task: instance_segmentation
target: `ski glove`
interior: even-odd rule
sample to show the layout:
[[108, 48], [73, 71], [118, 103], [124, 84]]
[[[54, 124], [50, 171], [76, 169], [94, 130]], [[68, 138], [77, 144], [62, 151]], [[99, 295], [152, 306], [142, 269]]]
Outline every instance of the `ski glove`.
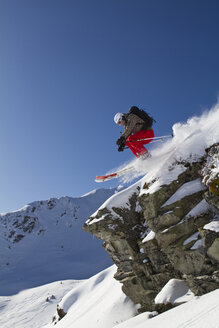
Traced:
[[119, 147], [123, 147], [124, 149], [126, 142], [126, 141], [125, 137], [121, 136], [117, 141], [118, 142], [116, 142]]
[[122, 152], [124, 150], [125, 146], [119, 146], [118, 149], [119, 152]]
[[119, 147], [118, 148], [119, 153], [120, 152], [124, 150], [126, 142], [126, 139], [122, 136], [116, 141], [118, 142], [116, 142]]

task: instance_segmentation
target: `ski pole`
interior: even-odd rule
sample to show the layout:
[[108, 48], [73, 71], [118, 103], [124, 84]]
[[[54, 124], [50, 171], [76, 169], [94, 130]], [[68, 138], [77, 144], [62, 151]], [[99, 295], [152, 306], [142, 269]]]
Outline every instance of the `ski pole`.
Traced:
[[[158, 142], [162, 142], [163, 140], [163, 138], [158, 138], [160, 139], [153, 140], [149, 143], [151, 144], [152, 143]], [[127, 147], [123, 148], [125, 149], [129, 149], [128, 145]], [[135, 140], [138, 141], [140, 140]], [[145, 140], [144, 138], [143, 140]], [[150, 139], [150, 138], [149, 137], [149, 139]], [[131, 141], [130, 140], [130, 142], [131, 142]]]
[[126, 141], [126, 143], [129, 142], [143, 141], [148, 140], [155, 140], [153, 141], [157, 140], [161, 139], [161, 140], [165, 138], [173, 137], [173, 135], [169, 135], [165, 136], [162, 136], [151, 138], [138, 139], [134, 140]]

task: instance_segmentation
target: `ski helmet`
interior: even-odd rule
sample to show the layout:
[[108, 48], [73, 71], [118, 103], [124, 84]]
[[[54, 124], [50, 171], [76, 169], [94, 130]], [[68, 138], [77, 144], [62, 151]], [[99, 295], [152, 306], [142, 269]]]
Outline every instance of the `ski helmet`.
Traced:
[[114, 121], [116, 124], [120, 123], [123, 119], [124, 114], [119, 112], [114, 116]]

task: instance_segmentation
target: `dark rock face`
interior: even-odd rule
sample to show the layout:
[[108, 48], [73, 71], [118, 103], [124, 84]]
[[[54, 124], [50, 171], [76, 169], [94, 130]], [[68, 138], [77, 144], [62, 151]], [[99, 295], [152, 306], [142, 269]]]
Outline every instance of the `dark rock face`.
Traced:
[[[141, 305], [139, 312], [157, 310], [162, 312], [165, 308], [154, 302], [156, 296], [167, 282], [172, 278], [183, 279], [195, 295], [202, 295], [219, 287], [219, 232], [208, 225], [212, 222], [216, 224], [219, 217], [218, 196], [208, 191], [206, 184], [202, 182], [207, 163], [211, 162], [211, 157], [219, 151], [216, 146], [213, 151], [208, 150], [207, 154], [201, 161], [192, 164], [184, 163], [185, 168], [181, 174], [167, 185], [160, 186], [153, 194], [146, 191], [157, 181], [152, 181], [141, 186], [136, 184], [132, 189], [132, 193], [128, 192], [126, 198], [126, 191], [119, 192], [117, 202], [108, 200], [106, 207], [103, 207], [88, 220], [83, 229], [93, 234], [104, 241], [104, 247], [118, 268], [115, 278], [121, 282], [123, 291], [133, 302]], [[118, 204], [121, 197], [121, 206], [113, 206]]]

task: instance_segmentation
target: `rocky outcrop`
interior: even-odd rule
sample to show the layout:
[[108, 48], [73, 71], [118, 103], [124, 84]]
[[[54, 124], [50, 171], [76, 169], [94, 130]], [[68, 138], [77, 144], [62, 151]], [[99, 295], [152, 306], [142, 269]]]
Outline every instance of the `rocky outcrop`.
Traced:
[[[123, 291], [133, 302], [141, 305], [140, 311], [163, 310], [162, 306], [154, 303], [155, 297], [170, 279], [182, 279], [195, 295], [202, 295], [219, 287], [219, 223], [219, 203], [217, 195], [208, 190], [209, 184], [219, 178], [217, 174], [210, 174], [211, 168], [209, 163], [215, 162], [218, 155], [218, 145], [214, 145], [209, 149], [204, 157], [196, 162], [189, 162], [174, 163], [175, 167], [180, 166], [179, 174], [167, 184], [159, 185], [159, 178], [147, 181], [143, 179], [128, 189], [123, 191], [112, 197], [87, 221], [83, 228], [105, 242], [104, 247], [118, 268], [115, 278], [121, 282]], [[169, 175], [174, 168], [169, 167]], [[219, 164], [215, 163], [214, 169]], [[212, 175], [213, 180], [209, 179]]]

